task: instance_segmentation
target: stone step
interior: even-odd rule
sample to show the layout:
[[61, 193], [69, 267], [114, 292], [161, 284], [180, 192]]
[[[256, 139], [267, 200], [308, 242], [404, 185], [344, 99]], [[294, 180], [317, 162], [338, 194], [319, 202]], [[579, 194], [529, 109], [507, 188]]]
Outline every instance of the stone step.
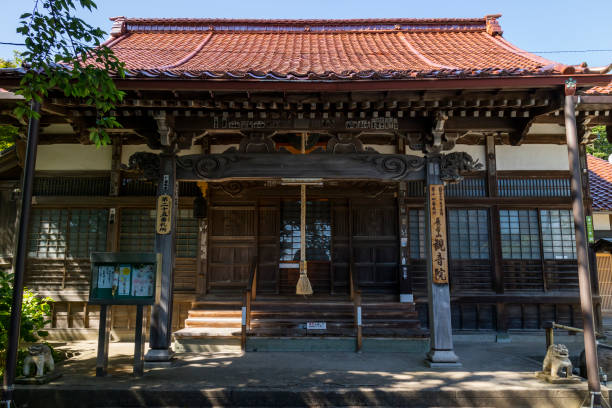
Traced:
[[198, 338], [240, 338], [241, 334], [241, 329], [231, 328], [217, 328], [194, 327], [192, 328], [187, 328], [181, 329], [173, 333], [175, 339], [180, 338], [189, 338], [193, 339]]

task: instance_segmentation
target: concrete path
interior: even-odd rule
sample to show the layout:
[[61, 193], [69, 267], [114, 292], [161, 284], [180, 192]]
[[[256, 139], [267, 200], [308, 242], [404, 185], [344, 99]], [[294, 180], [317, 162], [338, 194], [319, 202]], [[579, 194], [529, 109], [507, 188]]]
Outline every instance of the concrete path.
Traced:
[[[423, 363], [423, 355], [414, 353], [354, 353], [344, 352], [278, 353], [266, 352], [211, 354], [182, 353], [170, 367], [147, 369], [143, 378], [134, 378], [131, 374], [132, 343], [112, 343], [110, 347], [109, 377], [95, 378], [96, 342], [75, 342], [60, 347], [81, 353], [61, 366], [64, 376], [45, 386], [18, 386], [18, 396], [31, 407], [49, 405], [33, 403], [33, 396], [55, 401], [55, 406], [211, 406], [304, 406], [361, 405], [424, 406], [577, 407], [585, 395], [586, 384], [568, 385], [550, 385], [535, 379], [534, 372], [540, 369], [545, 347], [542, 341], [514, 341], [508, 344], [466, 342], [457, 344], [456, 350], [464, 367], [449, 369], [429, 369]], [[571, 355], [578, 355], [581, 346], [569, 344]]]

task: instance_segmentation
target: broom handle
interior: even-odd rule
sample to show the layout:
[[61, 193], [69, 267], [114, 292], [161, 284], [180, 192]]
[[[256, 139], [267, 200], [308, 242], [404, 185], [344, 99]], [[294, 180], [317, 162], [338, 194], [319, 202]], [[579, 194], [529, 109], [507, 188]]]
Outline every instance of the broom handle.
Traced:
[[[301, 230], [300, 239], [300, 274], [306, 274], [306, 208], [306, 185], [301, 183], [301, 195], [300, 218], [301, 225], [300, 232]], [[301, 139], [301, 154], [305, 154], [305, 135], [303, 132]]]

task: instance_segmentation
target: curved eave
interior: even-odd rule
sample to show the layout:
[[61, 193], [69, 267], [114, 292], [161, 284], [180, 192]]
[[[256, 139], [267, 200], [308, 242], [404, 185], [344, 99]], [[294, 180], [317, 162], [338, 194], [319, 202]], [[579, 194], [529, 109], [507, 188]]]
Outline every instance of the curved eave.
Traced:
[[[545, 88], [562, 86], [567, 78], [575, 78], [578, 88], [587, 88], [610, 83], [610, 74], [581, 74], [569, 75], [545, 73], [513, 75], [482, 75], [446, 77], [434, 75], [428, 76], [402, 77], [398, 75], [387, 77], [379, 73], [361, 78], [353, 75], [353, 79], [311, 79], [281, 79], [276, 79], [272, 77], [231, 79], [225, 78], [169, 76], [163, 75], [133, 76], [115, 80], [118, 88], [128, 90], [142, 89], [157, 90], [183, 90], [187, 91], [216, 90], [239, 91], [244, 90], [279, 91], [380, 91], [464, 89], [472, 89]], [[24, 72], [22, 69], [0, 69], [0, 88], [16, 89]], [[585, 103], [592, 98], [603, 98], [599, 96], [583, 95], [581, 99]]]

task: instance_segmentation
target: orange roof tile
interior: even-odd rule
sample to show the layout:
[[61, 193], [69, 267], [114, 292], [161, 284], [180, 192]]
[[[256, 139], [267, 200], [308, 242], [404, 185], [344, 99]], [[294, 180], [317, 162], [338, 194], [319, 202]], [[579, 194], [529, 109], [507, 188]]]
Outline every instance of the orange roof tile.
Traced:
[[550, 74], [572, 74], [576, 72], [574, 67], [563, 66], [516, 48], [501, 37], [502, 32], [497, 21], [498, 15], [472, 19], [394, 19], [342, 20], [236, 20], [214, 19], [134, 19], [119, 17], [113, 19], [112, 38], [106, 44], [127, 66], [128, 76], [159, 77], [295, 80], [400, 79], [431, 77], [453, 78]]
[[608, 85], [604, 86], [599, 86], [591, 88], [584, 92], [585, 94], [590, 95], [612, 95], [612, 83], [611, 81]]
[[587, 164], [589, 175], [590, 190], [593, 201], [593, 205], [592, 206], [594, 210], [604, 210], [608, 211], [612, 210], [612, 164], [605, 160], [597, 158], [591, 155], [587, 155]]

